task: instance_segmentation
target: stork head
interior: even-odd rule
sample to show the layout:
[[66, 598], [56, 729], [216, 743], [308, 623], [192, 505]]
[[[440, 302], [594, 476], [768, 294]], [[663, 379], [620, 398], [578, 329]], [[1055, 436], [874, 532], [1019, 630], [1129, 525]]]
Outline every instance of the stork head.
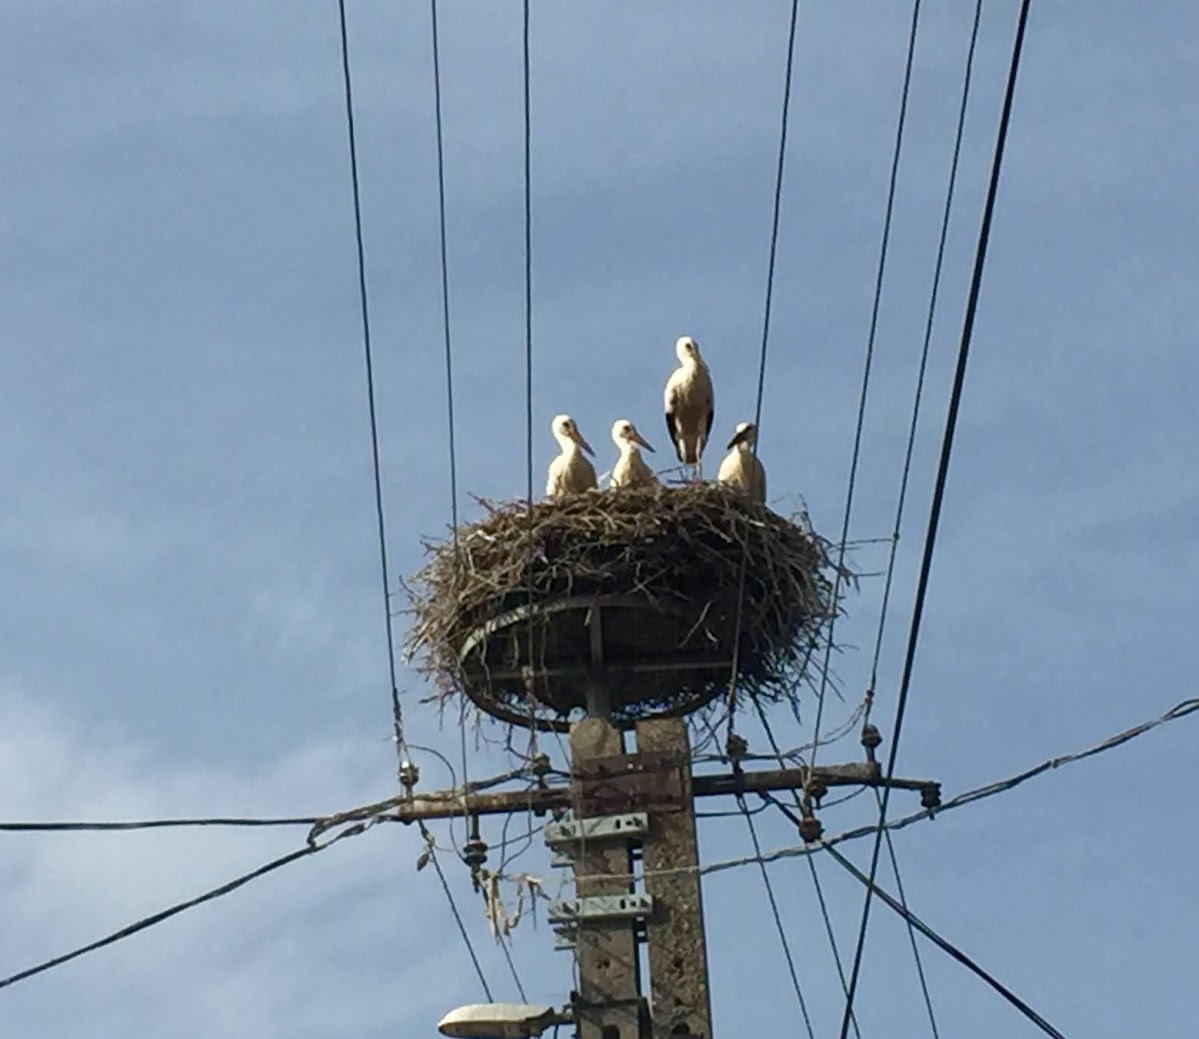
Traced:
[[632, 423], [625, 419], [619, 419], [613, 424], [611, 436], [619, 448], [626, 444], [634, 444], [640, 446], [653, 453], [655, 449], [644, 440]]
[[695, 340], [689, 336], [682, 336], [676, 340], [676, 355], [681, 364], [688, 365], [702, 363], [699, 347]]
[[555, 438], [564, 446], [569, 442], [573, 442], [589, 454], [595, 454], [580, 432], [577, 425], [569, 415], [563, 414], [554, 417], [551, 427]]
[[757, 428], [752, 422], [742, 421], [736, 427], [733, 437], [728, 444], [728, 448], [732, 449], [740, 445], [744, 445], [752, 450], [757, 441]]

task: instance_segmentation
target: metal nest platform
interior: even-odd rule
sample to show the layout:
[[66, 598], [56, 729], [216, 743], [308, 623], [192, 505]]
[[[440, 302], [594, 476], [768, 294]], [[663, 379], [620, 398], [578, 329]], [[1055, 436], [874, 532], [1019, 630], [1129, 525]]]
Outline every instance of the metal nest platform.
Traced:
[[408, 655], [435, 678], [442, 704], [464, 696], [482, 711], [514, 725], [561, 730], [582, 714], [604, 714], [626, 726], [647, 717], [690, 713], [729, 689], [736, 659], [738, 693], [773, 701], [796, 696], [813, 640], [832, 616], [832, 582], [827, 543], [810, 531], [718, 484], [595, 492], [558, 501], [485, 505], [488, 515], [444, 542], [427, 544], [430, 560], [408, 585], [415, 621], [407, 643]]

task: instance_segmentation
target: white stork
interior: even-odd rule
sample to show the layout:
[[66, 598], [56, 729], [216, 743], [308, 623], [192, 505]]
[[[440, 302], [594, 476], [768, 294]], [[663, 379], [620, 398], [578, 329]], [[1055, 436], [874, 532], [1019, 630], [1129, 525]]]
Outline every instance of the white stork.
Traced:
[[672, 373], [666, 384], [664, 398], [667, 428], [681, 463], [695, 467], [696, 480], [701, 476], [700, 465], [703, 451], [711, 430], [714, 414], [714, 395], [709, 371], [700, 354], [698, 346], [691, 336], [683, 336], [676, 341], [676, 354], [681, 366]]
[[552, 422], [551, 429], [561, 448], [559, 455], [554, 458], [549, 467], [546, 494], [552, 499], [597, 488], [596, 470], [581, 452], [595, 453], [581, 434], [574, 420], [566, 414], [555, 416]]
[[635, 486], [647, 486], [657, 484], [658, 480], [652, 469], [642, 457], [639, 446], [653, 452], [654, 448], [645, 441], [632, 423], [623, 418], [615, 422], [612, 428], [612, 438], [619, 450], [619, 457], [613, 468], [610, 480], [610, 487]]
[[758, 438], [756, 427], [752, 422], [745, 421], [738, 424], [734, 434], [728, 445], [729, 453], [723, 460], [718, 471], [718, 482], [740, 490], [761, 505], [766, 501], [766, 475], [763, 465], [753, 452]]

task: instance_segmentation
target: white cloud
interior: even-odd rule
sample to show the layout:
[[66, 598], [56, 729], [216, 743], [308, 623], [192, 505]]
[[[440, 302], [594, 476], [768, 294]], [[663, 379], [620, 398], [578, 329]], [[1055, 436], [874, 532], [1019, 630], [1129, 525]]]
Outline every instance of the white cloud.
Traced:
[[[431, 872], [415, 880], [416, 831], [388, 825], [367, 832], [108, 948], [16, 985], [4, 994], [28, 1034], [56, 1035], [295, 1036], [399, 1034], [417, 1018], [432, 1027], [460, 972], [462, 951], [444, 924], [445, 907]], [[173, 757], [161, 749], [132, 743], [117, 730], [87, 731], [50, 705], [10, 686], [0, 691], [0, 812], [6, 819], [129, 818], [218, 813], [274, 814], [317, 813], [359, 804], [385, 794], [389, 777], [377, 767], [381, 757], [347, 744], [312, 743], [282, 758], [223, 769]], [[0, 945], [0, 973], [8, 975], [213, 887], [303, 845], [305, 828], [291, 830], [198, 829], [120, 833], [0, 834], [0, 913], [6, 921]], [[482, 938], [480, 921], [470, 916], [471, 929]]]

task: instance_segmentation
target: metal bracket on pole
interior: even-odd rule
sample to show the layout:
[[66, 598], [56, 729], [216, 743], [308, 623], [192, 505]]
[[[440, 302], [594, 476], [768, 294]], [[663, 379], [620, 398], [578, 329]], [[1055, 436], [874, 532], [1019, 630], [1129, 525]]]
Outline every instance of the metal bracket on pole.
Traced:
[[616, 895], [600, 895], [557, 900], [550, 903], [547, 912], [547, 918], [554, 926], [555, 950], [575, 949], [580, 926], [626, 920], [645, 923], [654, 910], [654, 899], [650, 894], [631, 893]]
[[649, 830], [648, 814], [642, 812], [594, 817], [583, 819], [569, 819], [547, 824], [544, 831], [544, 841], [551, 848], [571, 847], [584, 843], [631, 838], [644, 836]]
[[547, 919], [554, 923], [581, 923], [622, 919], [644, 919], [653, 912], [654, 900], [651, 895], [642, 893], [600, 895], [556, 900], [550, 903], [547, 912]]

